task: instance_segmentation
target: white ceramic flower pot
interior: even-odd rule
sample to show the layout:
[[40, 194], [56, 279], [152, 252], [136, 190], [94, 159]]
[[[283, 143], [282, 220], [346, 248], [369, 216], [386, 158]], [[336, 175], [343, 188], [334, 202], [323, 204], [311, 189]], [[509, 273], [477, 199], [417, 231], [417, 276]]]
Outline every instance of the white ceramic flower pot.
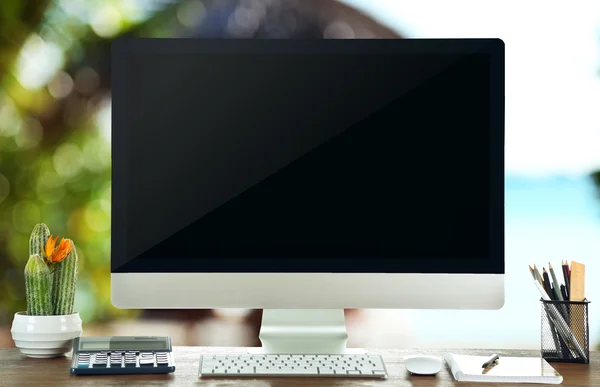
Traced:
[[47, 358], [63, 356], [72, 349], [73, 339], [82, 335], [82, 321], [78, 313], [67, 315], [35, 316], [30, 316], [25, 312], [17, 312], [14, 317], [11, 331], [16, 347], [20, 349], [21, 353], [27, 356], [35, 358]]

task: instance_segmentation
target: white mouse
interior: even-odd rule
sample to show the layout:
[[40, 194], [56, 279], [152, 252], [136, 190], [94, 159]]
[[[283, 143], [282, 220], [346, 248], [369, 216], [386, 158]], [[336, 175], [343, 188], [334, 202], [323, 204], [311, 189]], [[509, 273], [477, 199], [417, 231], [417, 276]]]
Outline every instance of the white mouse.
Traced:
[[438, 373], [442, 369], [443, 363], [442, 359], [440, 357], [421, 355], [404, 357], [404, 363], [406, 368], [410, 373], [418, 375], [433, 375]]

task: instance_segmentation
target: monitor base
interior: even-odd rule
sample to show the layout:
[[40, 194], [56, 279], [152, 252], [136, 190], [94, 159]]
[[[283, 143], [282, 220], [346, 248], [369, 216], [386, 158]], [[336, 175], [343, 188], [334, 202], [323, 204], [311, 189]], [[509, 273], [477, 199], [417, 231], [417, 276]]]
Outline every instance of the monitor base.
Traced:
[[259, 337], [263, 347], [252, 352], [275, 354], [340, 354], [349, 353], [346, 347], [347, 337], [344, 313], [344, 309], [264, 309]]

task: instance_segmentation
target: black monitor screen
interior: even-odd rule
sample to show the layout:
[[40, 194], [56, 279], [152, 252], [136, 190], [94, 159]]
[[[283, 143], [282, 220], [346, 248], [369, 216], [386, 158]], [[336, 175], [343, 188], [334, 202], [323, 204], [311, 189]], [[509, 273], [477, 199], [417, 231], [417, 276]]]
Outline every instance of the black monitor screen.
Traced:
[[[294, 50], [294, 42], [265, 45], [269, 49], [253, 50], [252, 41], [231, 43], [199, 42], [164, 42], [127, 40], [132, 48], [116, 60], [113, 106], [113, 272], [460, 272], [503, 272], [503, 166], [503, 104], [503, 88], [494, 84], [495, 59], [487, 45], [466, 51], [445, 49], [442, 43], [429, 50], [401, 42], [358, 43], [315, 42], [316, 50]], [[497, 47], [495, 40], [486, 44]]]

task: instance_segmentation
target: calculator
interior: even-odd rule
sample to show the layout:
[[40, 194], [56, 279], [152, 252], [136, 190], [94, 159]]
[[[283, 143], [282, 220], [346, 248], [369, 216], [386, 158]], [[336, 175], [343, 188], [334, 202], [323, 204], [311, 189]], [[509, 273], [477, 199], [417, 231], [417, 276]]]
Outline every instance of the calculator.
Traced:
[[70, 371], [72, 375], [103, 375], [126, 374], [159, 374], [175, 372], [175, 367], [170, 337], [154, 336], [109, 336], [107, 337], [79, 337], [74, 339], [73, 348], [73, 353]]

